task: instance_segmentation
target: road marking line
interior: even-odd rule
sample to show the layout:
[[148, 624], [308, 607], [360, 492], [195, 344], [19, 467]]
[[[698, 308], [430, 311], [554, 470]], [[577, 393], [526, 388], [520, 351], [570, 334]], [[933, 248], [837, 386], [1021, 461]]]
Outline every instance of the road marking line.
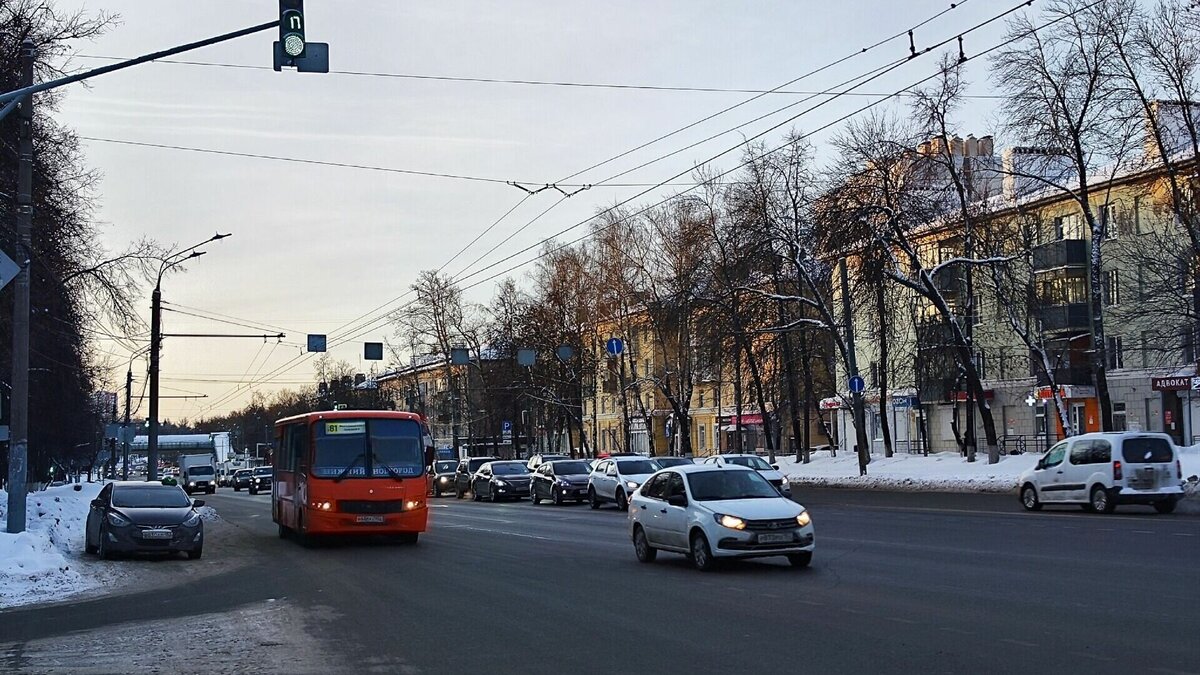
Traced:
[[859, 615], [865, 614], [864, 611], [854, 609], [846, 607], [842, 607], [841, 609], [846, 612]]
[[998, 641], [1026, 647], [1033, 648], [1039, 646], [1035, 643], [1019, 640], [1006, 638], [1002, 638]]
[[1196, 675], [1196, 671], [1184, 671], [1173, 669], [1156, 667], [1149, 670], [1156, 672], [1166, 673], [1170, 675]]
[[972, 631], [965, 630], [952, 627], [939, 627], [939, 630], [946, 632], [954, 633], [964, 635], [973, 635], [976, 634]]
[[1195, 534], [1191, 533], [1171, 533], [1173, 537], [1174, 536], [1188, 537], [1192, 537], [1196, 536]]
[[1069, 653], [1069, 654], [1080, 657], [1101, 661], [1111, 662], [1112, 661], [1116, 661], [1116, 658], [1107, 656], [1089, 653], [1087, 652], [1074, 651]]
[[886, 619], [895, 622], [907, 624], [918, 624], [919, 622], [915, 620], [908, 619], [900, 617], [886, 617]]
[[485, 532], [496, 534], [502, 534], [510, 536], [548, 541], [555, 541], [550, 537], [545, 537], [541, 536], [496, 529], [476, 527], [467, 525], [451, 524], [444, 524], [439, 527], [447, 529], [462, 529]]

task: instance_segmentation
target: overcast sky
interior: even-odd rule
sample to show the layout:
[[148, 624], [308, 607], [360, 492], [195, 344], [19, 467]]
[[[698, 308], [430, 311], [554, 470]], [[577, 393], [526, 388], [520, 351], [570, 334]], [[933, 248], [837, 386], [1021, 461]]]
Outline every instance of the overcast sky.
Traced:
[[[297, 359], [306, 333], [345, 334], [349, 322], [405, 294], [419, 269], [438, 268], [526, 195], [503, 181], [549, 184], [752, 96], [744, 93], [659, 91], [445, 81], [360, 75], [280, 73], [270, 70], [273, 30], [176, 58], [254, 68], [152, 63], [70, 87], [59, 117], [85, 140], [87, 161], [104, 174], [98, 218], [113, 249], [143, 235], [187, 247], [220, 230], [234, 236], [204, 247], [208, 254], [163, 283], [166, 302], [280, 327], [288, 335], [282, 345], [256, 340], [170, 338], [162, 351], [163, 396], [204, 392], [208, 399], [162, 401], [164, 419], [221, 414], [245, 404], [253, 382], [292, 361], [292, 366], [258, 386], [264, 392], [312, 381], [311, 358]], [[950, 6], [945, 0], [884, 0], [744, 2], [658, 1], [399, 2], [392, 0], [307, 0], [307, 39], [329, 43], [331, 70], [394, 74], [767, 90], [912, 26]], [[116, 12], [122, 22], [96, 43], [79, 45], [78, 67], [94, 67], [109, 62], [88, 57], [130, 57], [271, 20], [278, 13], [275, 0], [131, 0], [81, 3], [61, 0], [60, 6]], [[567, 182], [591, 184], [806, 97], [802, 94], [773, 94]], [[470, 274], [645, 188], [598, 186], [566, 200], [466, 272]], [[721, 170], [735, 165], [738, 143], [816, 104], [823, 96], [614, 180], [654, 185], [727, 149], [736, 149], [715, 162]], [[788, 87], [792, 90], [824, 90], [909, 54], [905, 36]], [[918, 49], [964, 30], [1016, 4], [997, 0], [960, 0], [958, 8], [915, 32]], [[560, 199], [557, 191], [533, 195], [446, 269], [456, 273]], [[489, 178], [500, 182], [463, 180], [114, 144], [117, 140]], [[860, 90], [888, 94], [934, 72], [936, 54], [916, 59]], [[815, 129], [883, 96], [844, 96], [795, 120], [797, 130]], [[166, 332], [255, 332], [167, 312]], [[360, 366], [363, 340], [389, 340], [392, 330], [378, 322], [362, 336], [330, 351]], [[1005, 28], [997, 22], [966, 37], [967, 53], [998, 43]], [[969, 109], [963, 132], [987, 133], [988, 102], [980, 100]], [[122, 381], [130, 350], [107, 340], [100, 347], [113, 355], [113, 382]], [[968, 71], [976, 93], [986, 93], [983, 62]], [[476, 302], [489, 299], [493, 284], [487, 281], [467, 293]], [[134, 365], [136, 398], [146, 369], [140, 360]], [[512, 262], [466, 280], [477, 283]], [[773, 148], [784, 130], [765, 136]], [[642, 202], [670, 193], [656, 188]]]

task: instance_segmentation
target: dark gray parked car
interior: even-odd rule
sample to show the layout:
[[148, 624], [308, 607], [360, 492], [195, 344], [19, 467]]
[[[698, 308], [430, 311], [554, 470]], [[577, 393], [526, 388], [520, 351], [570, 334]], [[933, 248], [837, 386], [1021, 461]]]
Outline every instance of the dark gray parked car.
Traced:
[[123, 481], [107, 484], [91, 503], [85, 526], [85, 550], [107, 560], [117, 553], [155, 552], [164, 553], [186, 552], [189, 559], [201, 558], [203, 543], [203, 522], [196, 508], [205, 504], [202, 500], [193, 500], [177, 485], [137, 481]]
[[533, 504], [539, 504], [542, 499], [552, 500], [557, 506], [568, 500], [580, 502], [587, 498], [588, 483], [591, 467], [586, 460], [553, 460], [540, 465], [533, 475], [530, 490], [530, 496]]
[[485, 464], [477, 471], [472, 480], [473, 499], [477, 501], [488, 499], [493, 502], [503, 499], [521, 499], [529, 495], [531, 475], [525, 463], [520, 461], [493, 461]]
[[452, 459], [446, 460], [435, 460], [428, 472], [428, 493], [439, 498], [444, 493], [454, 492], [456, 469], [458, 462]]
[[472, 479], [476, 472], [486, 463], [497, 460], [495, 457], [472, 457], [460, 459], [455, 472], [454, 487], [456, 498], [461, 499], [468, 492], [472, 490]]

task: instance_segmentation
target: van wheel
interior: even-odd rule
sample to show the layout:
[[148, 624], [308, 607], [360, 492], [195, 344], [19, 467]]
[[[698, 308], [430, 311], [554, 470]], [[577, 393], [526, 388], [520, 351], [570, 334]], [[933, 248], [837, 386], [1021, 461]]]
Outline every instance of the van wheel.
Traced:
[[1161, 514], [1168, 514], [1174, 512], [1177, 502], [1175, 499], [1169, 499], [1163, 501], [1157, 502], [1153, 505], [1156, 511]]
[[1092, 488], [1090, 495], [1089, 504], [1093, 511], [1106, 514], [1111, 513], [1115, 510], [1115, 503], [1111, 500], [1107, 491], [1102, 486], [1098, 485]]
[[1042, 506], [1038, 497], [1035, 487], [1031, 484], [1027, 484], [1022, 487], [1021, 494], [1021, 501], [1024, 508], [1028, 511], [1034, 511], [1041, 510]]

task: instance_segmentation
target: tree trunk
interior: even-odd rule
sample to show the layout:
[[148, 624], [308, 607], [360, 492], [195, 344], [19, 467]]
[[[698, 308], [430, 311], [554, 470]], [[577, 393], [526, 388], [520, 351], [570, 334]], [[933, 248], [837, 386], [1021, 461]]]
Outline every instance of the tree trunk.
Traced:
[[811, 458], [811, 441], [810, 434], [811, 427], [810, 412], [813, 408], [813, 387], [807, 331], [800, 330], [800, 347], [803, 378], [803, 413], [802, 442], [800, 443], [798, 460], [805, 464], [809, 463]]
[[879, 319], [879, 360], [877, 368], [879, 391], [879, 414], [882, 434], [884, 443], [885, 457], [893, 457], [893, 448], [888, 413], [890, 409], [888, 390], [889, 339], [888, 318], [889, 314], [886, 306], [885, 287], [884, 283], [879, 283], [876, 292], [876, 309]]

